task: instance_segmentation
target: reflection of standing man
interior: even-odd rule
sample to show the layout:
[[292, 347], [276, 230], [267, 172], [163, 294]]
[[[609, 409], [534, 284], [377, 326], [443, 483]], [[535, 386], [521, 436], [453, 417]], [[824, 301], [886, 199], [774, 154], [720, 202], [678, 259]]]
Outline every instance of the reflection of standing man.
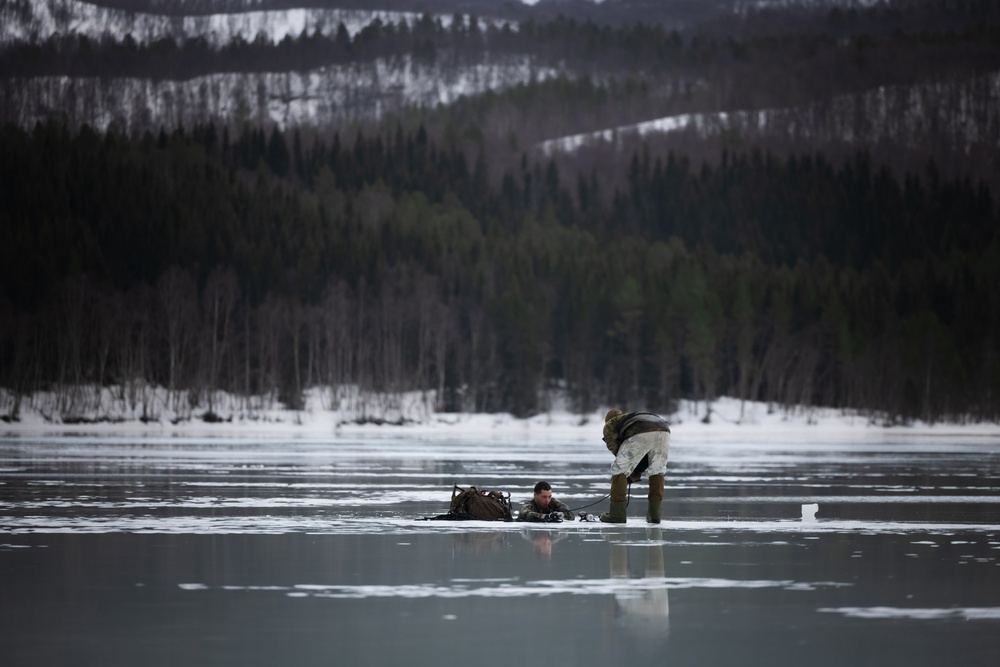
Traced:
[[600, 520], [607, 523], [625, 523], [629, 482], [638, 480], [641, 473], [648, 466], [649, 476], [648, 507], [646, 519], [648, 523], [660, 524], [670, 435], [669, 426], [665, 420], [653, 413], [643, 412], [624, 413], [616, 407], [607, 413], [603, 430], [603, 438], [608, 448], [616, 457], [611, 469], [610, 511], [601, 515]]
[[575, 516], [567, 506], [553, 497], [551, 485], [545, 480], [536, 483], [532, 499], [525, 502], [520, 509], [518, 516], [518, 521], [545, 521], [549, 522], [575, 519]]
[[646, 552], [646, 569], [643, 577], [636, 579], [630, 576], [629, 547], [624, 543], [612, 541], [610, 555], [610, 572], [612, 580], [630, 580], [644, 585], [637, 587], [632, 586], [616, 587], [614, 598], [614, 617], [636, 635], [666, 639], [669, 632], [669, 592], [666, 584], [663, 548], [660, 542], [660, 528], [647, 528], [651, 541], [645, 547], [636, 547]]

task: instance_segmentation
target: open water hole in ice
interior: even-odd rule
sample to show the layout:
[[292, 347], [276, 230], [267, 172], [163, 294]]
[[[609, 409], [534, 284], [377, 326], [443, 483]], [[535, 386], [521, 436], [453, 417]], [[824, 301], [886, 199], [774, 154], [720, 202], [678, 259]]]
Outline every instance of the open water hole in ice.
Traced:
[[[421, 520], [447, 511], [453, 483], [509, 491], [516, 505], [529, 497], [535, 480], [548, 479], [558, 498], [575, 508], [599, 501], [608, 491], [609, 454], [594, 443], [465, 441], [383, 437], [292, 440], [61, 437], [0, 439], [0, 639], [4, 665], [155, 665], [440, 664], [464, 660], [485, 664], [608, 665], [624, 661], [690, 665], [1000, 664], [1000, 446], [981, 438], [789, 443], [687, 442], [674, 436], [661, 525], [645, 524], [645, 479], [632, 487], [626, 526], [578, 522], [535, 524]], [[606, 499], [583, 511], [606, 511]]]

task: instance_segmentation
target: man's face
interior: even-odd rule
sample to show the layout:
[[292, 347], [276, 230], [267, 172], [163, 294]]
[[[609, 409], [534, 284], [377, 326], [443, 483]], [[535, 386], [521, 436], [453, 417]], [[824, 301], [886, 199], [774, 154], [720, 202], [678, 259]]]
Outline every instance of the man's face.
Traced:
[[534, 500], [536, 505], [541, 509], [547, 508], [552, 497], [552, 490], [543, 490], [534, 494]]

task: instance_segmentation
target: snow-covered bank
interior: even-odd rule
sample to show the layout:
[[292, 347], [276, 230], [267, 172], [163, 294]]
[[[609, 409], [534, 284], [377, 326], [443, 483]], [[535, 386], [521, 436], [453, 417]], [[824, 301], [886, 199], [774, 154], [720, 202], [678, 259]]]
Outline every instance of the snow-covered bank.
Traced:
[[[376, 436], [446, 439], [487, 439], [508, 440], [528, 437], [539, 440], [580, 441], [599, 440], [606, 406], [588, 414], [576, 414], [556, 398], [547, 412], [522, 420], [507, 414], [444, 413], [436, 411], [433, 391], [376, 396], [353, 387], [311, 389], [306, 392], [303, 410], [289, 410], [272, 395], [247, 398], [223, 393], [193, 395], [186, 392], [169, 392], [162, 387], [138, 386], [121, 388], [79, 387], [74, 392], [38, 393], [22, 397], [15, 407], [15, 397], [7, 390], [0, 388], [0, 436], [14, 437], [67, 434], [326, 439], [339, 437]], [[1000, 445], [1000, 423], [911, 423], [889, 427], [868, 417], [837, 410], [820, 408], [782, 408], [722, 397], [710, 405], [681, 400], [676, 411], [667, 415], [672, 424], [675, 439], [751, 441], [756, 442], [829, 442], [901, 437], [954, 435], [980, 437]]]

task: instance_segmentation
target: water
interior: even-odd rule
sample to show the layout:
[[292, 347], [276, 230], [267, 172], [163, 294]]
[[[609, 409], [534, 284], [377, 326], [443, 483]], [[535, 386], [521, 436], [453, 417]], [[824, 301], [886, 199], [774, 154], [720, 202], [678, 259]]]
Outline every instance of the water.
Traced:
[[[66, 437], [0, 439], [0, 649], [4, 665], [297, 665], [301, 664], [426, 665], [470, 661], [487, 665], [604, 665], [630, 662], [683, 665], [1000, 665], [1000, 446], [992, 440], [960, 437], [778, 444], [727, 441], [687, 442], [677, 433], [672, 446], [663, 524], [645, 524], [645, 480], [633, 488], [625, 527], [588, 523], [539, 524], [423, 521], [447, 510], [453, 483], [508, 490], [517, 504], [528, 497], [537, 478], [551, 481], [557, 498], [576, 508], [607, 495], [610, 458], [601, 443], [407, 439], [386, 437], [291, 440]], [[606, 511], [607, 500], [583, 511]]]

